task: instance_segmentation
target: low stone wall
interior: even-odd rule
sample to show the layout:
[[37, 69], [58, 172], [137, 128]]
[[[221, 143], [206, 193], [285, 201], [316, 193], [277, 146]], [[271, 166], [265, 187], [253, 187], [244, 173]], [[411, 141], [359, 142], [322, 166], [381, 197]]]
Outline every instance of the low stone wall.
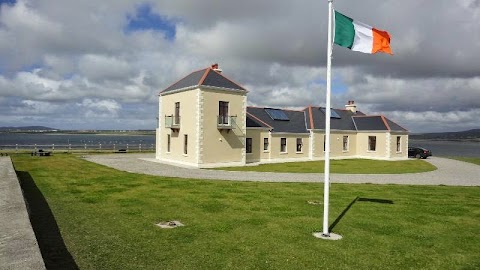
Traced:
[[0, 269], [46, 269], [41, 254], [35, 235], [30, 222], [25, 202], [20, 185], [13, 166], [10, 157], [0, 157]]

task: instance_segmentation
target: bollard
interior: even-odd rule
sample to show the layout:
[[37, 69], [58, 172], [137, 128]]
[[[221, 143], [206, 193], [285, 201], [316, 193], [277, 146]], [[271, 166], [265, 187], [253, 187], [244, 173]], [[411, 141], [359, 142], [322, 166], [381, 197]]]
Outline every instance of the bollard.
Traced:
[[55, 148], [54, 144], [52, 144], [52, 154], [54, 152]]

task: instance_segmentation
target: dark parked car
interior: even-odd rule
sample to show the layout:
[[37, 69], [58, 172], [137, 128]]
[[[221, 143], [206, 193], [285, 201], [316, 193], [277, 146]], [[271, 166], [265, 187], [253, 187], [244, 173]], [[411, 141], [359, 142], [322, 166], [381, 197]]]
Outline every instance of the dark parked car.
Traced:
[[430, 156], [432, 156], [432, 152], [431, 151], [421, 147], [408, 147], [408, 156], [410, 157], [414, 157], [420, 159], [420, 158], [425, 159]]

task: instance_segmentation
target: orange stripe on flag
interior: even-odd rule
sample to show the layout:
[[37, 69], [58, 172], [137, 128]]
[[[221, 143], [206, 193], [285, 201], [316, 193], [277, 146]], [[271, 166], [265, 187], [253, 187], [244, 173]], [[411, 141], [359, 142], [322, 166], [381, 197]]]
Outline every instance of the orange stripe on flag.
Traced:
[[373, 38], [372, 54], [375, 53], [380, 52], [389, 53], [387, 54], [393, 55], [390, 45], [390, 36], [388, 32], [379, 30], [374, 28], [372, 28]]

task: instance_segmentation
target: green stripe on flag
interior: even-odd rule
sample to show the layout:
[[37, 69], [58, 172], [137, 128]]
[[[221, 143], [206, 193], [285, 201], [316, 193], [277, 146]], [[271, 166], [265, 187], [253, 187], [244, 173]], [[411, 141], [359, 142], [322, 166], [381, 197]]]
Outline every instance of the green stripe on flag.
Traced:
[[353, 45], [355, 35], [355, 31], [353, 23], [353, 19], [350, 18], [336, 11], [335, 12], [335, 30], [334, 43], [340, 46], [349, 48], [351, 49]]

